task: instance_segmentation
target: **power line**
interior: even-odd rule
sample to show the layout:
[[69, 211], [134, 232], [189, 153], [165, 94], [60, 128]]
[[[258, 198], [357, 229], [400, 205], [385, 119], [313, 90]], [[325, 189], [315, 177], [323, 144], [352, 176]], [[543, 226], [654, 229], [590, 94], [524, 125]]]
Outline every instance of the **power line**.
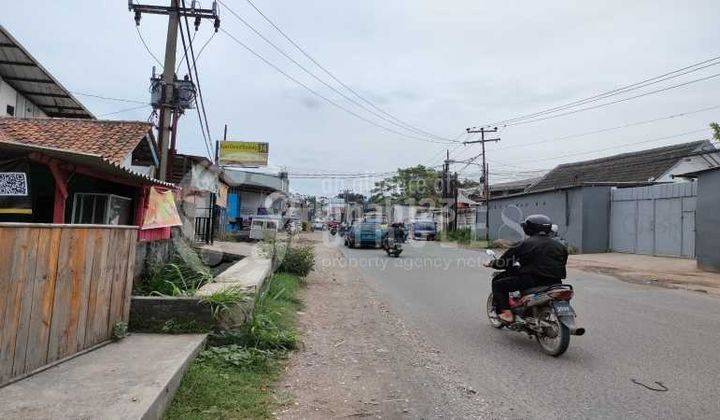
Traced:
[[[211, 150], [211, 144], [208, 139], [209, 135], [209, 129], [206, 134], [207, 125], [206, 127], [207, 120], [204, 122], [201, 114], [202, 96], [200, 96], [200, 106], [195, 107], [197, 112], [201, 131], [204, 141], [204, 143], [208, 157], [212, 161], [214, 160], [214, 156]], [[187, 19], [187, 17], [185, 17], [186, 28], [183, 28], [182, 21], [178, 22], [181, 36], [181, 40], [183, 45], [183, 49], [187, 52], [188, 48], [185, 38], [185, 29], [187, 29], [188, 41], [190, 38], [190, 31]], [[196, 77], [193, 77], [193, 67], [187, 54], [184, 54], [183, 58], [186, 63], [190, 80], [195, 82], [199, 93], [201, 93], [199, 82]], [[182, 2], [182, 7], [185, 8], [184, 0]], [[192, 43], [189, 47], [192, 54]], [[196, 70], [194, 74], [197, 74]]]
[[100, 114], [99, 113], [98, 117], [104, 117], [132, 111], [136, 110], [143, 109], [150, 106], [149, 104], [144, 104], [144, 105], [127, 108], [112, 112]]
[[632, 127], [685, 116], [696, 114], [702, 112], [713, 110], [720, 109], [720, 105], [716, 105], [714, 106], [708, 107], [692, 111], [674, 114], [662, 117], [625, 124], [611, 127], [594, 130], [560, 137], [542, 140], [534, 142], [513, 145], [497, 148], [498, 151], [547, 143], [557, 141], [561, 141], [596, 134]]
[[108, 100], [120, 102], [141, 104], [150, 105], [146, 102], [137, 100], [121, 98], [111, 97], [94, 94], [87, 93], [74, 91], [71, 91], [72, 94], [77, 95], [95, 98], [98, 99]]
[[[225, 4], [221, 2], [228, 10], [232, 15], [275, 50], [308, 75], [334, 92], [339, 95], [344, 99], [361, 109], [386, 122], [392, 124], [401, 129], [412, 132], [417, 135], [425, 136], [425, 133], [412, 127], [407, 126], [397, 122], [383, 115], [352, 98], [325, 81], [300, 63], [261, 33], [253, 26]], [[436, 136], [430, 136], [438, 139], [448, 141], [449, 139], [440, 138]]]
[[508, 126], [517, 125], [516, 122], [578, 106], [610, 97], [625, 93], [688, 74], [715, 65], [720, 64], [720, 55], [670, 72], [615, 89], [586, 98], [578, 100], [562, 105], [542, 110], [534, 113], [526, 114], [485, 125], [486, 126], [498, 126], [496, 125]]
[[663, 92], [696, 83], [709, 80], [720, 76], [720, 73], [716, 73], [702, 78], [695, 79], [682, 83], [658, 89], [633, 96], [609, 102], [562, 113], [539, 118], [513, 123], [505, 126], [512, 126], [521, 125], [552, 119], [577, 113], [600, 108], [620, 103], [650, 95]]
[[[195, 73], [195, 81], [197, 85], [198, 94], [205, 124], [205, 128], [207, 132], [207, 141], [212, 147], [212, 138], [210, 130], [209, 123], [207, 116], [206, 107], [205, 108], [203, 93], [200, 82], [199, 75], [197, 68], [197, 58], [195, 54], [192, 43], [189, 45], [193, 66], [188, 70]], [[189, 38], [190, 29], [189, 20], [186, 14], [184, 17], [186, 28], [187, 33]], [[210, 152], [211, 156], [210, 160], [214, 162], [214, 155]], [[185, 0], [181, 1], [183, 7], [185, 7]]]
[[[265, 14], [250, 0], [246, 0], [249, 5], [267, 22], [303, 55], [336, 82], [360, 100], [384, 115], [394, 120], [401, 125], [406, 127], [406, 129], [412, 130], [433, 138], [449, 140], [445, 138], [416, 127], [389, 113], [364, 97], [341, 80], [312, 56], [286, 33]], [[220, 3], [227, 7], [221, 0]]]
[[313, 89], [306, 84], [297, 79], [286, 72], [260, 54], [255, 51], [238, 39], [224, 28], [219, 29], [236, 43], [269, 66], [290, 80], [331, 105], [367, 123], [387, 131], [406, 138], [433, 143], [440, 143], [447, 144], [452, 142], [442, 141], [419, 137], [409, 135], [398, 131], [375, 122], [341, 105]]
[[[177, 66], [175, 72], [177, 73], [182, 65], [183, 62], [187, 56], [187, 48], [183, 48], [183, 55], [180, 60], [180, 62]], [[194, 42], [198, 32], [196, 30], [189, 43], [190, 43], [191, 46]], [[189, 38], [189, 33], [188, 36]]]
[[609, 147], [587, 151], [555, 156], [547, 158], [525, 160], [516, 162], [520, 163], [527, 162], [534, 162], [554, 160], [569, 157], [579, 156], [614, 150], [620, 147], [632, 146], [637, 145], [651, 143], [692, 134], [696, 134], [702, 132], [707, 132], [708, 128], [702, 128], [704, 129], [693, 130], [662, 137], [636, 142], [632, 142], [614, 145]]
[[136, 30], [140, 40], [142, 44], [151, 57], [153, 58], [160, 67], [162, 69], [163, 69], [163, 65], [157, 57], [152, 51], [144, 39], [140, 31], [139, 26], [136, 26]]

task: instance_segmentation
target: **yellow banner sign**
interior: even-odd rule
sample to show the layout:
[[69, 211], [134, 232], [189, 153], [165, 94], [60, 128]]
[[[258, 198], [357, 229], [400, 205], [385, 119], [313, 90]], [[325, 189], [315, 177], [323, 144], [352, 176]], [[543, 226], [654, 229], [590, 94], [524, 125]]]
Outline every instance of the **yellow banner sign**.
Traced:
[[219, 144], [219, 161], [220, 165], [238, 166], [245, 167], [256, 167], [267, 166], [268, 158], [269, 144], [265, 142], [251, 142], [229, 141], [221, 141]]

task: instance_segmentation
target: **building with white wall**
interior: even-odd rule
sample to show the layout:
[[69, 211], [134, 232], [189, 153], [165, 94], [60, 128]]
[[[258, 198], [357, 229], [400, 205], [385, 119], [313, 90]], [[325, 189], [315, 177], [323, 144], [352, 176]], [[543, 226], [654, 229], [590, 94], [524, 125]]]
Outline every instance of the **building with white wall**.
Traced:
[[35, 118], [44, 118], [48, 117], [94, 119], [95, 117], [36, 60], [4, 27], [0, 24], [0, 117]]

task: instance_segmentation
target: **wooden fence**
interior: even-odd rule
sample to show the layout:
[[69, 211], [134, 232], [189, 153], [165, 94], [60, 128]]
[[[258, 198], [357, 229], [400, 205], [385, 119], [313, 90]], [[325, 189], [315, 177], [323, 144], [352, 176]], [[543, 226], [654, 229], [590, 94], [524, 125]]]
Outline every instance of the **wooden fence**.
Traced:
[[0, 223], [0, 384], [110, 339], [116, 322], [128, 320], [137, 234], [137, 228], [121, 226], [28, 224]]

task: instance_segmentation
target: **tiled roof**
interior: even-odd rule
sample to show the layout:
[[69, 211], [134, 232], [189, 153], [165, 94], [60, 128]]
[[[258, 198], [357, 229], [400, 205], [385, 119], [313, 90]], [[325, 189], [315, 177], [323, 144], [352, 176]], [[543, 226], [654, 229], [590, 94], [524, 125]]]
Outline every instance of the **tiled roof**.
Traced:
[[527, 191], [535, 191], [576, 186], [589, 183], [635, 183], [652, 182], [667, 172], [681, 159], [706, 146], [714, 148], [711, 142], [703, 140], [698, 141], [662, 147], [617, 155], [586, 161], [559, 165], [552, 170], [539, 181], [529, 187]]
[[146, 136], [151, 135], [151, 124], [145, 122], [89, 120], [85, 119], [19, 118], [0, 118], [0, 141], [12, 142], [97, 155], [113, 163], [120, 164], [137, 146]]

